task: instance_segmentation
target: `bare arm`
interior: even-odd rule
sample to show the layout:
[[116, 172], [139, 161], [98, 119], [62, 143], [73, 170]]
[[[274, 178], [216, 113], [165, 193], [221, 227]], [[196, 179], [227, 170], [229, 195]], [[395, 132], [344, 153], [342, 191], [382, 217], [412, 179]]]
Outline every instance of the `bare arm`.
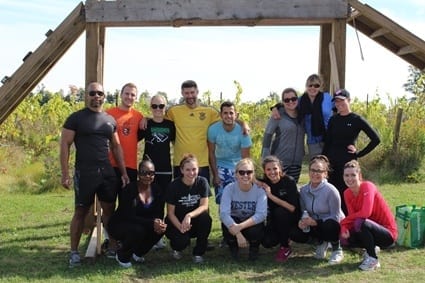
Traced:
[[207, 144], [208, 143], [209, 164], [212, 172], [213, 178], [213, 185], [215, 186], [219, 186], [221, 182], [221, 181], [218, 175], [217, 165], [215, 153], [215, 143], [209, 142], [208, 140]]
[[120, 144], [119, 138], [117, 133], [115, 132], [112, 137], [111, 148], [112, 152], [117, 163], [120, 171], [121, 173], [122, 187], [125, 187], [129, 182], [129, 177], [128, 177], [124, 161], [124, 156], [122, 148]]
[[241, 151], [241, 157], [244, 158], [249, 158], [250, 156], [250, 147], [246, 148], [242, 148]]
[[69, 189], [71, 184], [71, 181], [69, 173], [69, 163], [70, 147], [74, 140], [75, 135], [75, 131], [63, 128], [62, 131], [61, 135], [60, 148], [60, 161], [62, 177], [61, 178], [61, 183], [64, 188]]
[[[167, 216], [168, 218], [175, 227], [180, 231], [181, 231], [182, 224], [178, 219], [175, 214], [175, 205], [174, 205], [167, 203]], [[184, 233], [183, 231], [182, 233]]]

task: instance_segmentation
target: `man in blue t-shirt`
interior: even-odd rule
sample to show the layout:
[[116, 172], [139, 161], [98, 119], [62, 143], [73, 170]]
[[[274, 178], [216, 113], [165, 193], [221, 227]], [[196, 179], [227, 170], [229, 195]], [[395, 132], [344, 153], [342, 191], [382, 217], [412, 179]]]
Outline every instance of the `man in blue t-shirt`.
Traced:
[[234, 174], [236, 163], [243, 158], [250, 157], [250, 150], [252, 143], [250, 136], [244, 135], [241, 126], [235, 121], [238, 117], [234, 103], [229, 101], [221, 103], [220, 112], [221, 120], [211, 125], [208, 130], [207, 135], [209, 154], [209, 163], [213, 177], [213, 184], [215, 188], [215, 195], [216, 203], [219, 204], [224, 187], [228, 184], [235, 181]]

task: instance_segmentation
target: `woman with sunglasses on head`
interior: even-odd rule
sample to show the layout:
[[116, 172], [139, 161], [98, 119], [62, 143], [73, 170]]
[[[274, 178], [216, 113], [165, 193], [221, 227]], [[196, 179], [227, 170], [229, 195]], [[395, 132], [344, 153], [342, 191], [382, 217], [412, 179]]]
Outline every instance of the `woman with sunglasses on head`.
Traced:
[[164, 213], [163, 205], [164, 201], [164, 196], [158, 186], [153, 183], [155, 176], [155, 168], [153, 163], [149, 160], [144, 160], [139, 163], [137, 182], [132, 182], [122, 191], [118, 207], [111, 218], [108, 225], [110, 235], [121, 243], [121, 247], [117, 250], [116, 259], [120, 266], [127, 268], [132, 266], [131, 260], [137, 263], [141, 263], [145, 261], [144, 256], [165, 233], [167, 226], [163, 221]]
[[282, 93], [283, 108], [279, 109], [281, 119], [270, 118], [265, 129], [262, 146], [262, 158], [263, 158], [269, 155], [274, 155], [278, 157], [282, 163], [284, 172], [288, 175], [291, 176], [298, 182], [301, 171], [301, 167], [304, 155], [304, 135], [305, 133], [303, 125], [298, 116], [298, 99], [296, 91], [292, 88], [285, 88]]
[[291, 230], [295, 229], [300, 215], [299, 200], [299, 194], [296, 183], [293, 178], [285, 173], [282, 169], [280, 160], [275, 156], [267, 156], [262, 160], [262, 165], [264, 173], [264, 179], [259, 181], [263, 182], [268, 186], [263, 186], [268, 198], [268, 214], [265, 235], [261, 244], [266, 248], [271, 248], [279, 244], [280, 247], [276, 255], [275, 260], [279, 262], [286, 262], [292, 252], [289, 243], [289, 235]]
[[208, 242], [208, 237], [211, 231], [212, 221], [208, 211], [208, 197], [210, 188], [206, 177], [198, 176], [199, 170], [199, 166], [197, 158], [191, 154], [185, 154], [180, 163], [180, 168], [182, 176], [175, 178], [170, 184], [166, 192], [167, 214], [165, 221], [168, 225], [166, 236], [170, 241], [170, 245], [173, 250], [172, 255], [174, 259], [178, 260], [182, 258], [182, 251], [189, 246], [191, 238], [197, 238], [192, 253], [194, 263], [204, 263], [203, 256], [207, 248]]
[[[305, 91], [300, 98], [298, 105], [298, 114], [301, 120], [304, 121], [304, 125], [307, 137], [307, 142], [310, 160], [314, 156], [322, 153], [324, 142], [324, 137], [330, 117], [333, 115], [333, 109], [332, 96], [327, 92], [322, 91], [323, 82], [320, 76], [316, 74], [312, 74], [307, 78], [305, 86]], [[272, 115], [274, 119], [280, 119], [280, 115], [277, 108], [282, 107], [282, 104], [277, 104], [272, 110]]]
[[220, 205], [220, 217], [222, 224], [222, 228], [224, 239], [228, 245], [233, 259], [238, 260], [239, 248], [245, 248], [249, 246], [249, 260], [255, 261], [258, 257], [260, 244], [264, 235], [264, 224], [267, 214], [267, 197], [264, 190], [255, 183], [255, 170], [253, 161], [249, 158], [244, 158], [238, 162], [235, 168], [236, 175], [235, 176], [236, 181], [227, 185], [224, 189]]
[[367, 249], [363, 257], [363, 261], [359, 267], [362, 270], [367, 271], [374, 270], [381, 267], [376, 253], [375, 246], [385, 248], [394, 244], [398, 234], [396, 221], [392, 211], [381, 194], [372, 182], [362, 180], [361, 169], [359, 163], [355, 160], [347, 162], [344, 166], [343, 177], [348, 188], [344, 192], [344, 197], [348, 211], [348, 216], [341, 221], [341, 237], [347, 245], [361, 247]]
[[310, 182], [300, 189], [300, 209], [309, 215], [303, 215], [298, 224], [298, 229], [293, 230], [289, 238], [296, 242], [305, 243], [312, 240], [318, 243], [315, 255], [315, 259], [325, 259], [329, 242], [332, 247], [332, 252], [329, 260], [329, 264], [335, 264], [340, 263], [343, 259], [343, 254], [339, 239], [340, 229], [340, 222], [344, 217], [341, 207], [341, 198], [336, 188], [331, 184], [327, 182], [327, 178], [329, 170], [329, 162], [326, 156], [322, 155], [317, 155], [310, 160], [309, 167], [309, 174]]

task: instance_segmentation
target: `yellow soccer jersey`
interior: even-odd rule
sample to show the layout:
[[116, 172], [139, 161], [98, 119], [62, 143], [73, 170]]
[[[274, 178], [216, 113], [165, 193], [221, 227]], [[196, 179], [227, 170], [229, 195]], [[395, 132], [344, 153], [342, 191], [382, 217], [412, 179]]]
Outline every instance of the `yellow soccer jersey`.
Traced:
[[176, 137], [174, 145], [174, 151], [173, 162], [174, 166], [178, 166], [184, 154], [189, 153], [194, 154], [198, 160], [200, 168], [201, 167], [209, 166], [208, 159], [207, 132], [209, 125], [221, 119], [218, 111], [212, 107], [206, 106], [197, 106], [196, 108], [192, 109], [183, 104], [179, 105], [173, 106], [167, 111], [166, 118], [174, 122], [176, 129]]

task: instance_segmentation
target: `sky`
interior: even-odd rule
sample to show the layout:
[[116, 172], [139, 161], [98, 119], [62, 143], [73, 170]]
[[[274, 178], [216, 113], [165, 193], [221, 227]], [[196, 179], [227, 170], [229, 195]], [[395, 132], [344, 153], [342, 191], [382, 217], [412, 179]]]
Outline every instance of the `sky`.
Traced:
[[[272, 92], [280, 93], [285, 87], [292, 87], [303, 92], [306, 78], [318, 70], [319, 34], [319, 26], [277, 26], [275, 27], [191, 27], [169, 28], [161, 27], [145, 28], [106, 28], [106, 35], [104, 77], [104, 86], [106, 91], [113, 92], [128, 82], [133, 82], [138, 86], [139, 92], [147, 91], [151, 94], [161, 91], [166, 93], [170, 99], [180, 98], [180, 85], [184, 80], [191, 79], [196, 80], [201, 93], [210, 91], [214, 99], [218, 99], [221, 92], [224, 99], [234, 99], [236, 91], [234, 80], [238, 81], [243, 88], [242, 101], [256, 101], [267, 96]], [[0, 79], [6, 76], [10, 76], [22, 65], [22, 60], [28, 52], [36, 50], [45, 40], [45, 33], [50, 29], [54, 30], [71, 12], [82, 1], [74, 0], [0, 0]], [[378, 92], [384, 99], [388, 93], [391, 97], [412, 96], [405, 92], [402, 86], [408, 79], [408, 68], [409, 64], [359, 32], [359, 41], [352, 26], [347, 26], [346, 85], [352, 96], [363, 100], [375, 98]], [[80, 37], [37, 86], [55, 92], [62, 90], [65, 94], [69, 92], [69, 85], [85, 88], [85, 32]], [[361, 3], [366, 3], [425, 41], [425, 0], [365, 0]], [[359, 43], [363, 52], [364, 59], [361, 58]]]

